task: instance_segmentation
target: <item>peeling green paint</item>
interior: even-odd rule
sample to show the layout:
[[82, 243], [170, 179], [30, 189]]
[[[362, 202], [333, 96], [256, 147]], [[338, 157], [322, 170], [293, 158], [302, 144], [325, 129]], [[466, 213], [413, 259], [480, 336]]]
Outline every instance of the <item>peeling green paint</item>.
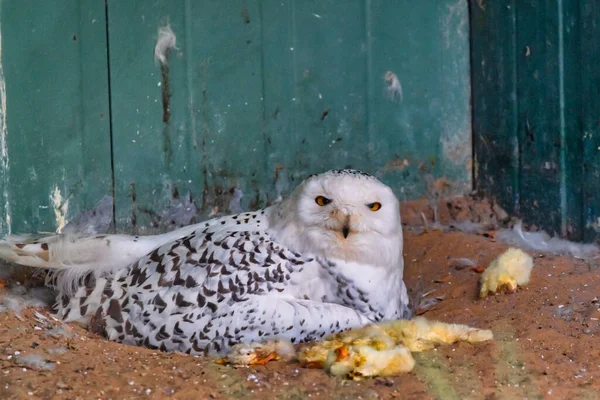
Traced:
[[[6, 0], [0, 3], [1, 65], [4, 79], [0, 79], [0, 94], [2, 117], [0, 121], [2, 164], [0, 168], [1, 188], [3, 199], [0, 203], [0, 215], [5, 223], [9, 215], [11, 224], [0, 225], [0, 233], [25, 233], [35, 231], [53, 232], [79, 210], [92, 207], [106, 194], [111, 194], [110, 134], [109, 123], [106, 30], [104, 1], [71, 1], [27, 2]], [[64, 203], [59, 210], [53, 203], [52, 199], [56, 189], [62, 198], [61, 203], [68, 199], [68, 211]]]
[[[48, 2], [42, 4], [5, 0], [1, 3], [2, 55], [8, 109], [6, 150], [10, 162], [2, 170], [6, 200], [0, 208], [3, 221], [11, 214], [13, 232], [54, 231], [77, 212], [94, 205], [107, 194], [114, 194], [117, 230], [145, 233], [165, 224], [156, 220], [177, 200], [175, 195], [190, 193], [200, 218], [241, 208], [256, 208], [270, 203], [291, 191], [306, 175], [332, 168], [352, 167], [367, 170], [392, 186], [401, 200], [427, 196], [427, 180], [443, 178], [452, 183], [449, 193], [467, 193], [471, 188], [469, 50], [468, 3], [457, 0], [444, 0], [431, 3], [352, 0], [337, 2], [285, 0], [234, 0], [220, 3], [188, 0], [143, 2], [104, 0]], [[156, 63], [154, 54], [160, 28], [169, 25], [177, 42], [165, 56], [165, 63]], [[49, 196], [56, 188], [70, 206], [58, 216]]]
[[597, 193], [600, 182], [600, 138], [598, 134], [600, 102], [598, 92], [600, 52], [599, 2], [590, 0], [512, 1], [501, 2], [486, 1], [484, 7], [471, 0], [473, 112], [474, 170], [477, 189], [484, 194], [495, 198], [509, 213], [523, 218], [526, 223], [574, 240], [597, 240], [599, 233], [596, 228], [600, 210]]
[[[391, 185], [402, 200], [426, 196], [428, 178], [446, 177], [453, 185], [449, 193], [465, 193], [471, 190], [470, 92], [469, 75], [468, 9], [466, 1], [442, 1], [429, 4], [356, 0], [340, 3], [309, 1], [238, 1], [210, 5], [202, 1], [154, 2], [152, 7], [140, 2], [109, 2], [109, 13], [117, 226], [121, 229], [135, 229], [142, 232], [149, 223], [147, 216], [132, 216], [131, 184], [135, 182], [137, 202], [159, 212], [170, 203], [172, 186], [182, 193], [190, 191], [203, 216], [226, 212], [234, 191], [245, 193], [240, 204], [245, 209], [265, 205], [290, 192], [306, 175], [332, 168], [353, 167], [370, 171]], [[168, 54], [169, 104], [171, 113], [168, 124], [163, 121], [164, 78], [152, 57], [159, 27], [168, 22], [176, 37], [178, 50]], [[171, 149], [167, 155], [164, 146], [166, 126], [169, 130]], [[391, 71], [397, 82], [385, 80]]]

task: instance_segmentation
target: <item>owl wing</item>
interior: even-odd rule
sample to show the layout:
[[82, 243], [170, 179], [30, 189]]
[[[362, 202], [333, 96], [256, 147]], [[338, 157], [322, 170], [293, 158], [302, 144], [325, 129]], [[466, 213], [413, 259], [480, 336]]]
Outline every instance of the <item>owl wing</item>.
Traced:
[[300, 341], [328, 333], [342, 326], [360, 324], [363, 319], [355, 311], [339, 305], [280, 297], [294, 275], [300, 274], [306, 264], [314, 261], [278, 244], [264, 231], [234, 231], [208, 227], [164, 245], [141, 258], [127, 269], [118, 271], [114, 276], [89, 281], [72, 296], [64, 296], [59, 302], [59, 315], [66, 320], [79, 320], [93, 314], [92, 324], [113, 340], [165, 350], [204, 353], [210, 350], [219, 352], [238, 342], [284, 337]]
[[51, 271], [47, 284], [64, 293], [70, 294], [73, 287], [77, 287], [82, 279], [91, 273], [97, 278], [110, 275], [119, 270], [128, 267], [137, 260], [161, 246], [175, 241], [196, 232], [216, 234], [233, 231], [266, 230], [268, 225], [268, 209], [211, 219], [198, 224], [187, 226], [160, 235], [142, 236], [120, 235], [96, 235], [88, 236], [77, 234], [66, 234], [33, 236], [7, 236], [0, 239], [0, 259], [13, 263], [47, 269]]

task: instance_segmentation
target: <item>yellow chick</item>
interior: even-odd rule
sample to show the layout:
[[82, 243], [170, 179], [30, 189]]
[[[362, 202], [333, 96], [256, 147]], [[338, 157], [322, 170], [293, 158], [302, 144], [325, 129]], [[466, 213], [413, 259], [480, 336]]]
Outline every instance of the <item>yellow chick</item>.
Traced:
[[415, 364], [414, 360], [409, 349], [401, 345], [396, 346], [390, 349], [386, 349], [378, 350], [367, 345], [354, 345], [349, 347], [343, 346], [329, 352], [324, 367], [326, 371], [335, 376], [347, 377], [355, 380], [359, 380], [363, 378], [379, 376], [391, 376], [411, 371]]
[[[371, 324], [364, 327], [350, 330], [337, 334], [328, 336], [325, 340], [313, 343], [301, 350], [299, 356], [299, 360], [302, 366], [310, 368], [325, 368], [328, 372], [332, 368], [340, 373], [334, 373], [334, 375], [347, 375], [340, 372], [348, 367], [349, 364], [353, 363], [354, 367], [359, 367], [366, 363], [370, 363], [375, 354], [365, 349], [369, 348], [376, 352], [388, 352], [395, 349], [399, 343], [397, 339], [389, 335], [383, 324]], [[408, 363], [415, 364], [408, 351]], [[383, 357], [387, 357], [391, 353], [387, 353]], [[366, 360], [364, 356], [372, 358]], [[380, 361], [385, 364], [384, 360]]]
[[[438, 344], [447, 344], [463, 341], [475, 343], [493, 339], [492, 331], [475, 329], [465, 325], [451, 324], [434, 321], [429, 321], [421, 316], [411, 320], [399, 320], [367, 325], [363, 327], [328, 336], [325, 340], [307, 345], [298, 353], [298, 360], [302, 366], [310, 368], [322, 368], [334, 376], [348, 377], [356, 380], [368, 377], [389, 376], [411, 371], [416, 364], [410, 352], [418, 352], [433, 348]], [[271, 360], [283, 358], [290, 360], [296, 355], [288, 342], [275, 341], [256, 344], [243, 344], [234, 346], [231, 353], [220, 362], [238, 365], [254, 365], [263, 364]]]
[[505, 290], [512, 293], [516, 290], [519, 285], [524, 285], [529, 282], [531, 271], [533, 267], [533, 258], [522, 250], [515, 248], [509, 248], [508, 250], [495, 259], [483, 273], [480, 280], [481, 287], [480, 290], [480, 298], [485, 298], [490, 292], [495, 293], [501, 290]]
[[449, 344], [461, 341], [472, 343], [482, 342], [493, 339], [492, 331], [475, 329], [465, 325], [451, 324], [427, 320], [421, 316], [411, 320], [398, 320], [369, 325], [330, 336], [323, 341], [314, 344], [299, 353], [299, 361], [303, 366], [315, 368], [323, 368], [332, 375], [348, 377], [356, 380], [365, 377], [388, 376], [411, 371], [415, 363], [410, 352], [418, 352], [434, 348], [437, 344]]
[[493, 339], [493, 335], [491, 331], [487, 330], [482, 330], [459, 324], [450, 324], [437, 321], [430, 321], [422, 317], [418, 317], [410, 320], [400, 320], [383, 323], [387, 333], [396, 340], [399, 341], [413, 352], [419, 352], [431, 349], [440, 344], [450, 344], [462, 341], [470, 343], [476, 343], [486, 341]]

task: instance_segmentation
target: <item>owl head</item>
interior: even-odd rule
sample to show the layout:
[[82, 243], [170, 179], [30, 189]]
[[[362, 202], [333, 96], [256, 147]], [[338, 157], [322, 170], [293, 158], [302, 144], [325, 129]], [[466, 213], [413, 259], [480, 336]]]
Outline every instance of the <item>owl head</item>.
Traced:
[[373, 176], [356, 170], [345, 169], [331, 171], [311, 176], [301, 183], [287, 199], [283, 201], [271, 215], [270, 225], [278, 239], [291, 248], [303, 252], [307, 252], [330, 259], [339, 259], [383, 266], [394, 267], [401, 263], [402, 255], [402, 230], [399, 203], [392, 190]]

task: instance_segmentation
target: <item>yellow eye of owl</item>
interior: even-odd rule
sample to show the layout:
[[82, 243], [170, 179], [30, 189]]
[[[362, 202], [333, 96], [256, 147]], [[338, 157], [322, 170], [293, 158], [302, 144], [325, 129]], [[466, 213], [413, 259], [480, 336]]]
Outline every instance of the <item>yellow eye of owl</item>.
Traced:
[[378, 211], [381, 207], [381, 203], [377, 202], [375, 202], [373, 203], [367, 204], [367, 206], [370, 210], [374, 211]]
[[332, 202], [331, 201], [331, 200], [326, 198], [323, 196], [319, 196], [315, 198], [316, 203], [320, 206], [324, 206]]

